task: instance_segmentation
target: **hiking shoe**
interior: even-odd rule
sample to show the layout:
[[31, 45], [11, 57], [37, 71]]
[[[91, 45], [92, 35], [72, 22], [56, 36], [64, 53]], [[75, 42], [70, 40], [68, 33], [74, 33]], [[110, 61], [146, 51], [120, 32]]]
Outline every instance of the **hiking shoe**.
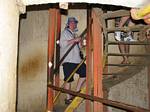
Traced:
[[65, 99], [65, 104], [69, 105], [72, 101], [72, 99]]

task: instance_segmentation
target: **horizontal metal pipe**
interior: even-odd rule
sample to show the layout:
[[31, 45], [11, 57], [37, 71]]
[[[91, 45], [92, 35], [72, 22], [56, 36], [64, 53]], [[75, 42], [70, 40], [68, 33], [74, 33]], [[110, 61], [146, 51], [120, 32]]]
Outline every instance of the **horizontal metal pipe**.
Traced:
[[49, 87], [57, 91], [61, 91], [61, 92], [70, 94], [74, 96], [78, 96], [88, 100], [95, 101], [102, 103], [105, 105], [117, 108], [128, 111], [135, 112], [150, 112], [150, 110], [149, 110], [142, 108], [131, 105], [130, 105], [123, 103], [119, 102], [106, 99], [94, 96], [84, 94], [76, 92], [69, 90], [63, 88], [57, 87], [51, 84], [48, 84], [48, 88]]

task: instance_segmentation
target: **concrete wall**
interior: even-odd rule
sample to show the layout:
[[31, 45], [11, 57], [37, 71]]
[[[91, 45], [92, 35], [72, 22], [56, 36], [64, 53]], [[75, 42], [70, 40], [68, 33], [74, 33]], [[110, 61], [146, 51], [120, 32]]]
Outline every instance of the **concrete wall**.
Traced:
[[[25, 19], [21, 19], [20, 30], [19, 51], [19, 62], [18, 83], [18, 112], [41, 112], [45, 110], [46, 110], [46, 104], [47, 90], [46, 92], [47, 84], [47, 57], [48, 29], [48, 11], [34, 11], [30, 12], [27, 12], [27, 15]], [[86, 27], [86, 10], [80, 10], [80, 16], [79, 14], [79, 10], [69, 10], [68, 15], [69, 16], [75, 16], [79, 21], [79, 35]], [[62, 31], [65, 26], [67, 18], [67, 15], [62, 15]], [[63, 73], [61, 69], [61, 82], [63, 82]], [[60, 103], [64, 104], [64, 101]]]
[[[148, 108], [148, 77], [147, 68], [143, 68], [145, 69], [141, 69], [141, 71], [130, 78], [114, 86], [109, 89], [108, 99], [110, 99], [116, 101], [122, 102], [124, 103], [133, 105], [145, 108], [149, 109]], [[133, 54], [142, 54], [146, 53], [145, 46], [143, 45], [130, 45], [130, 53]], [[132, 66], [126, 67], [117, 67], [113, 66], [113, 67], [110, 66], [108, 70], [110, 74], [111, 73], [113, 73], [122, 72], [120, 71], [127, 72], [124, 70], [132, 70]], [[119, 56], [117, 57], [113, 56], [109, 56], [108, 61], [110, 63], [114, 63], [118, 64], [121, 63], [122, 59], [123, 58]], [[129, 62], [130, 60], [131, 64], [135, 63], [139, 63], [140, 64], [144, 63], [145, 59], [144, 58], [134, 57], [129, 57]], [[118, 46], [119, 45], [109, 45], [108, 50], [109, 53], [120, 53]], [[109, 108], [109, 112], [123, 112], [125, 111], [121, 110], [113, 108]], [[115, 41], [113, 32], [110, 34], [109, 35], [109, 40], [111, 41]], [[111, 20], [108, 22], [109, 27], [114, 27], [114, 22], [115, 21]], [[137, 40], [137, 33], [134, 33], [134, 39]], [[130, 74], [125, 74], [128, 75]], [[121, 76], [124, 77], [126, 76]], [[115, 79], [114, 80], [115, 82]]]
[[19, 58], [18, 83], [18, 112], [41, 112], [45, 110], [46, 110], [46, 106], [47, 88], [47, 53], [48, 25], [48, 11], [30, 11], [32, 12], [27, 12], [26, 18], [25, 19], [21, 19], [20, 29], [19, 48]]
[[[46, 110], [46, 98], [47, 92], [46, 94], [47, 76], [47, 40], [48, 34], [48, 11], [33, 11], [31, 12], [27, 12], [27, 16], [26, 19], [22, 19], [21, 21], [19, 47], [19, 60], [18, 83], [18, 112], [40, 112]], [[147, 102], [148, 97], [147, 82], [147, 78], [146, 69], [143, 69], [140, 73], [130, 79], [127, 80], [111, 88], [109, 94], [109, 99], [115, 100], [147, 108], [148, 104], [148, 100]], [[68, 15], [69, 16], [76, 16], [79, 21], [78, 28], [79, 26], [79, 35], [86, 27], [86, 10], [69, 10]], [[144, 52], [144, 51], [143, 47], [132, 47], [131, 45], [131, 52], [133, 53], [140, 52], [140, 53]], [[110, 46], [109, 51], [119, 53], [118, 46]], [[65, 26], [67, 15], [62, 15], [62, 31]], [[114, 62], [118, 63], [121, 61], [121, 57], [119, 58], [113, 58], [109, 59], [109, 62]], [[62, 100], [59, 100], [59, 104], [64, 107], [64, 94], [61, 95]], [[77, 110], [80, 111], [84, 111], [84, 104]], [[63, 73], [61, 68], [61, 82], [63, 82]], [[119, 110], [110, 109], [110, 112], [115, 112]], [[113, 34], [109, 35], [111, 36], [110, 40], [114, 40]], [[119, 70], [119, 68], [114, 68], [109, 71], [114, 70]], [[74, 82], [73, 90], [75, 88], [76, 84], [76, 82]], [[130, 58], [131, 62], [133, 60], [137, 61], [134, 59]], [[75, 78], [79, 77], [76, 74]], [[125, 87], [124, 91], [121, 89]], [[109, 25], [112, 26], [114, 25]]]
[[[117, 101], [128, 104], [134, 105], [140, 107], [149, 109], [148, 108], [149, 103], [148, 99], [149, 101], [148, 92], [148, 81], [147, 68], [144, 68], [143, 70], [131, 78], [111, 88], [110, 89], [109, 95], [109, 99], [116, 101]], [[116, 108], [112, 108], [108, 111], [111, 112], [124, 112], [123, 110], [115, 109]]]

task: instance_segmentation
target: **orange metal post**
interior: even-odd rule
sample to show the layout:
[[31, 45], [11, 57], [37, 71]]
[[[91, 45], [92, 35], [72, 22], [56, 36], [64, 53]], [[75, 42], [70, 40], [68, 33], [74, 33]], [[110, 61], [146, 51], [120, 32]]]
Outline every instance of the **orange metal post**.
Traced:
[[[92, 52], [91, 48], [92, 50], [91, 41], [91, 9], [87, 9], [87, 34], [86, 41], [87, 45], [86, 46], [86, 94], [89, 94], [90, 96], [91, 92], [92, 78]], [[86, 101], [86, 112], [91, 112], [91, 101], [87, 100]]]
[[[57, 24], [56, 33], [56, 41], [59, 40], [60, 36], [61, 28], [61, 17], [60, 10], [57, 9], [57, 16], [56, 14], [57, 19], [57, 23], [56, 26]], [[60, 51], [59, 44], [56, 44], [56, 66], [59, 62], [60, 54]], [[59, 69], [57, 73], [56, 71], [55, 78], [55, 82], [54, 82], [56, 87], [57, 85], [59, 88], [59, 82], [60, 84], [59, 79], [60, 81], [59, 73]], [[57, 92], [54, 93], [57, 94]]]
[[[48, 34], [48, 63], [51, 62], [52, 64], [54, 54], [54, 50], [55, 36], [55, 30], [56, 16], [56, 9], [49, 9], [49, 27], [48, 31], [49, 29]], [[53, 111], [53, 90], [50, 88], [48, 88], [47, 104], [47, 110], [52, 111]], [[53, 72], [51, 72], [53, 68], [48, 67], [48, 83], [50, 80], [52, 84], [53, 83], [53, 74], [50, 74]], [[51, 77], [52, 79], [50, 79]]]
[[[103, 45], [102, 30], [101, 24], [99, 20], [99, 19], [93, 9], [92, 13], [93, 21], [92, 31], [93, 35], [93, 65], [94, 81], [94, 96], [101, 97], [101, 98], [103, 97], [102, 84], [102, 79], [103, 63], [102, 65], [103, 59]], [[96, 102], [94, 102], [94, 112], [103, 112], [103, 104]]]

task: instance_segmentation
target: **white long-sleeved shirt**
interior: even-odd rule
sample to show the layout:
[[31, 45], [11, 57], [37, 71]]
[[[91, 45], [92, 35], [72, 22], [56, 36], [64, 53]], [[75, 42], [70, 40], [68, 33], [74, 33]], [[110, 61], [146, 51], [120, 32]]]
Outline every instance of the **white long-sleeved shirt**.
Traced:
[[[60, 43], [60, 60], [62, 58], [67, 51], [72, 45], [73, 44], [68, 44], [68, 41], [75, 38], [74, 36], [75, 32], [73, 32], [69, 29], [67, 28], [66, 27], [62, 33], [61, 32]], [[80, 54], [79, 53], [79, 49], [78, 45], [75, 45], [74, 47], [65, 58], [62, 63], [62, 64], [66, 62], [75, 63], [80, 63], [81, 61]]]

